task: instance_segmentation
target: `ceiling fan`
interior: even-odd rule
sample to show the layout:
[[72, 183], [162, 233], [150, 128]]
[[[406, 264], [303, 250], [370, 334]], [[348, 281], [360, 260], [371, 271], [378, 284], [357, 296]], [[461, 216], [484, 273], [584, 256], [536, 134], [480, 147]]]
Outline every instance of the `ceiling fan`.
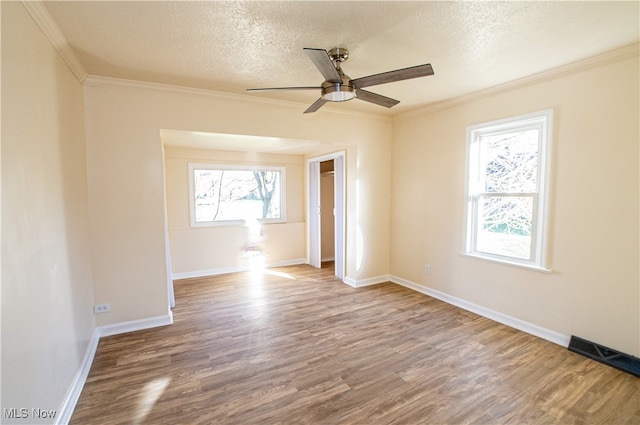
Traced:
[[304, 48], [305, 52], [326, 80], [319, 86], [261, 88], [247, 89], [248, 92], [279, 90], [321, 90], [321, 97], [310, 106], [304, 113], [311, 113], [316, 111], [327, 102], [343, 102], [355, 98], [389, 108], [399, 103], [397, 100], [368, 91], [362, 88], [387, 83], [433, 75], [435, 75], [431, 64], [420, 65], [354, 79], [352, 79], [343, 72], [341, 64], [347, 61], [349, 54], [348, 49], [338, 47], [328, 50], [314, 48]]

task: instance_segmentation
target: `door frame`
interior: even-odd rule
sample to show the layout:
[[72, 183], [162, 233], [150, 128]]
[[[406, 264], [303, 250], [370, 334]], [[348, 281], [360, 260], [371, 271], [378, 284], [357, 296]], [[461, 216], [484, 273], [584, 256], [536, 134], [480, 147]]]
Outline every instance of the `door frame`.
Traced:
[[335, 247], [334, 251], [335, 263], [335, 275], [343, 281], [345, 277], [345, 242], [346, 212], [345, 208], [346, 200], [346, 181], [345, 150], [307, 159], [308, 186], [307, 209], [308, 216], [307, 225], [307, 248], [309, 264], [317, 268], [321, 267], [321, 259], [320, 194], [320, 162], [334, 160], [334, 219]]

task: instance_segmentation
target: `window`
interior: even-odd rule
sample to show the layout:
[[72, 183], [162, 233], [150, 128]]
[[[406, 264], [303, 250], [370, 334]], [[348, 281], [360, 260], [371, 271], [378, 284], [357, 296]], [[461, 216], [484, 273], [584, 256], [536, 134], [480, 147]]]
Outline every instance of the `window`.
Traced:
[[284, 167], [240, 166], [208, 164], [189, 164], [190, 206], [191, 226], [202, 226], [226, 224], [239, 224], [249, 221], [258, 220], [264, 222], [285, 222], [284, 207], [284, 193], [285, 171]]
[[467, 182], [466, 239], [465, 254], [541, 269], [545, 269], [545, 246], [548, 173], [548, 152], [551, 138], [552, 110], [540, 112], [467, 127]]

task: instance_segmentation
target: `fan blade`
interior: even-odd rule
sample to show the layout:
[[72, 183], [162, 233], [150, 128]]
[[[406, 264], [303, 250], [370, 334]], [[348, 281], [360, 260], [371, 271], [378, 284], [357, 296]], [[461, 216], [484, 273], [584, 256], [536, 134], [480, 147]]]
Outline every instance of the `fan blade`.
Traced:
[[356, 99], [358, 99], [376, 104], [382, 106], [389, 108], [394, 106], [400, 102], [397, 100], [390, 98], [374, 93], [364, 90], [360, 89], [356, 89]]
[[305, 52], [310, 59], [314, 64], [323, 76], [326, 81], [333, 82], [341, 83], [342, 79], [340, 75], [334, 65], [326, 50], [322, 49], [304, 48]]
[[356, 88], [362, 88], [387, 83], [433, 75], [434, 73], [431, 64], [425, 64], [412, 67], [396, 70], [355, 79], [350, 81], [355, 85]]
[[306, 87], [288, 87], [266, 88], [258, 88], [246, 89], [247, 92], [270, 91], [285, 90], [319, 90], [322, 88], [318, 86], [311, 87], [309, 86], [304, 86]]
[[308, 109], [304, 111], [304, 114], [309, 113], [315, 112], [327, 102], [324, 98], [321, 97], [312, 104]]

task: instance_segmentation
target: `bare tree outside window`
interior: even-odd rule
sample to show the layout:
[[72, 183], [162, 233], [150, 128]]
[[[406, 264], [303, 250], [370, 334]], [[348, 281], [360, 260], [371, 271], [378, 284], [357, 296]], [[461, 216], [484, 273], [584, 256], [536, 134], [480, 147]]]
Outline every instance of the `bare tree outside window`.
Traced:
[[257, 184], [257, 194], [262, 203], [262, 219], [268, 218], [271, 211], [272, 200], [275, 193], [278, 182], [278, 173], [273, 171], [253, 171], [254, 177]]
[[537, 268], [544, 268], [545, 255], [546, 211], [548, 176], [548, 148], [550, 143], [552, 110], [540, 112], [467, 127], [467, 197], [465, 253], [479, 257], [525, 265]]
[[480, 141], [482, 145], [480, 157], [480, 167], [484, 172], [480, 174], [480, 180], [484, 190], [479, 194], [477, 247], [479, 251], [525, 259], [530, 258], [532, 245], [531, 241], [534, 201], [536, 193], [537, 159], [539, 129], [535, 128], [513, 133], [483, 136]]
[[243, 169], [227, 166], [218, 166], [206, 164], [191, 164], [190, 169], [192, 189], [192, 209], [194, 213], [192, 218], [195, 223], [229, 222], [253, 220], [279, 221], [283, 220], [282, 209], [282, 184], [284, 173], [284, 168], [264, 169], [259, 168]]

